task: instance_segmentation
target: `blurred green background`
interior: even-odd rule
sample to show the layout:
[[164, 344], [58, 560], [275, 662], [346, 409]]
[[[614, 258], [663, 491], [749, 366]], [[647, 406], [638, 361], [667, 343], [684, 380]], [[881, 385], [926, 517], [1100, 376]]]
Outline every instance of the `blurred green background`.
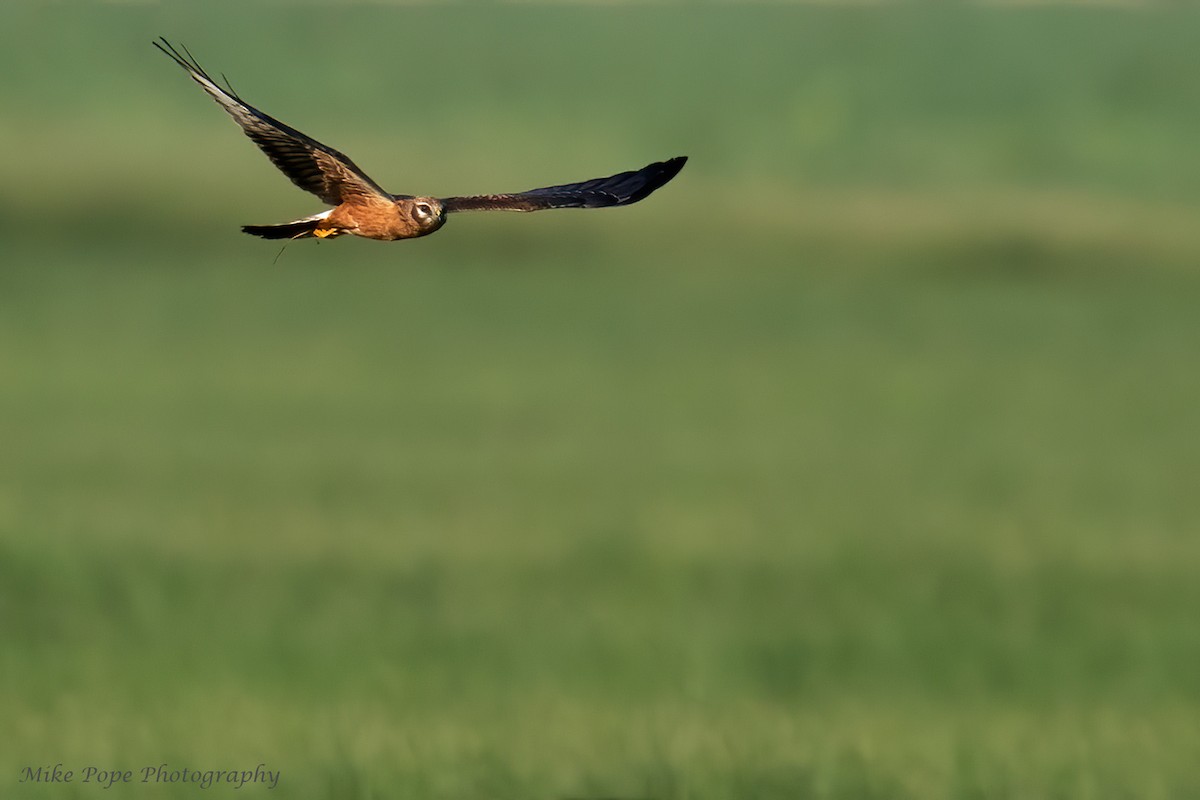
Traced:
[[[243, 3], [5, 4], [0, 12], [0, 535], [0, 790], [5, 797], [96, 797], [97, 787], [18, 784], [24, 765], [282, 770], [278, 796], [297, 798], [1172, 798], [1200, 796], [1200, 547], [1196, 487], [1200, 469], [1200, 12], [1186, 8], [790, 5]], [[184, 44], [257, 106], [349, 154], [392, 192], [448, 194], [514, 190], [608, 174], [681, 153], [692, 157], [681, 177], [639, 206], [603, 212], [457, 216], [434, 238], [390, 244], [352, 240], [279, 246], [241, 235], [239, 224], [281, 222], [322, 208], [287, 182], [183, 73], [149, 45], [158, 34]], [[110, 792], [133, 797], [196, 797], [195, 786], [140, 785]]]

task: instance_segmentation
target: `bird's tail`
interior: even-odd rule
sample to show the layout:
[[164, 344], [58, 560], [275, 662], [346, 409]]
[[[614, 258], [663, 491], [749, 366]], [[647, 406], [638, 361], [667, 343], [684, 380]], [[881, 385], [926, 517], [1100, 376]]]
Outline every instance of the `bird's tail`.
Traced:
[[242, 232], [271, 240], [308, 238], [318, 236], [314, 232], [330, 212], [326, 211], [320, 214], [286, 223], [269, 225], [247, 225], [242, 227]]

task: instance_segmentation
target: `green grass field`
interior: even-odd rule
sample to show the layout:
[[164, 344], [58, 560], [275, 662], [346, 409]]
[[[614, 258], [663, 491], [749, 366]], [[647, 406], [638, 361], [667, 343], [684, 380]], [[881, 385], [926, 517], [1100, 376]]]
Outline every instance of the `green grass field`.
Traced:
[[[0, 797], [575, 798], [1200, 798], [1200, 371], [1200, 13], [1184, 9], [707, 5], [13, 5], [1, 11], [0, 131]], [[630, 210], [456, 217], [436, 237], [410, 242], [297, 242], [284, 253], [237, 230], [321, 209], [282, 178], [195, 85], [149, 45], [158, 34], [183, 42], [257, 106], [345, 151], [392, 191], [448, 194], [515, 189], [606, 174], [684, 152], [693, 159], [677, 181]], [[77, 777], [85, 766], [134, 770], [165, 763], [176, 769], [278, 769], [278, 788], [139, 783], [104, 790]], [[78, 774], [68, 786], [20, 783], [21, 769], [60, 763]]]

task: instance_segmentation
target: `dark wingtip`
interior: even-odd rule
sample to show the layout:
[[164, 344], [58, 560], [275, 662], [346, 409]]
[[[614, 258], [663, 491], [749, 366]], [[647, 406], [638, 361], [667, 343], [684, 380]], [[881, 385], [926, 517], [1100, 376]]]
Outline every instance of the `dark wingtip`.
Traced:
[[[162, 36], [151, 42], [154, 46], [173, 60], [194, 78], [201, 78], [205, 81], [216, 85], [209, 74], [204, 70], [185, 45], [181, 45], [177, 48]], [[240, 100], [233, 91], [227, 78], [226, 83], [229, 88], [228, 94], [236, 100]]]
[[152, 41], [152, 45], [162, 52], [178, 62], [181, 61], [180, 55], [175, 47], [165, 37], [161, 36]]
[[676, 176], [682, 169], [688, 160], [688, 156], [677, 156], [661, 163], [662, 168], [662, 183], [664, 184]]
[[654, 162], [635, 173], [644, 179], [644, 184], [621, 198], [615, 205], [626, 205], [638, 202], [669, 182], [680, 172], [687, 160], [687, 156], [679, 156], [660, 162]]
[[[175, 46], [170, 43], [166, 38], [161, 36], [157, 40], [151, 41], [156, 48], [174, 61], [182, 68], [190, 73], [203, 75], [203, 71], [199, 67], [194, 61], [184, 57]], [[183, 51], [186, 53], [186, 47]], [[190, 53], [187, 54], [190, 58]]]

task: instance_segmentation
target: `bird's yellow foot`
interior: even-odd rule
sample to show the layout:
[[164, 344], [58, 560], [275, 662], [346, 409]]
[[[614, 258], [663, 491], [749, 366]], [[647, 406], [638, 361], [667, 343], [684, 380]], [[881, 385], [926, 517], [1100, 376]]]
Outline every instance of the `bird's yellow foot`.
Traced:
[[314, 236], [321, 238], [325, 238], [337, 235], [337, 230], [332, 228], [326, 229], [316, 228], [313, 232]]

